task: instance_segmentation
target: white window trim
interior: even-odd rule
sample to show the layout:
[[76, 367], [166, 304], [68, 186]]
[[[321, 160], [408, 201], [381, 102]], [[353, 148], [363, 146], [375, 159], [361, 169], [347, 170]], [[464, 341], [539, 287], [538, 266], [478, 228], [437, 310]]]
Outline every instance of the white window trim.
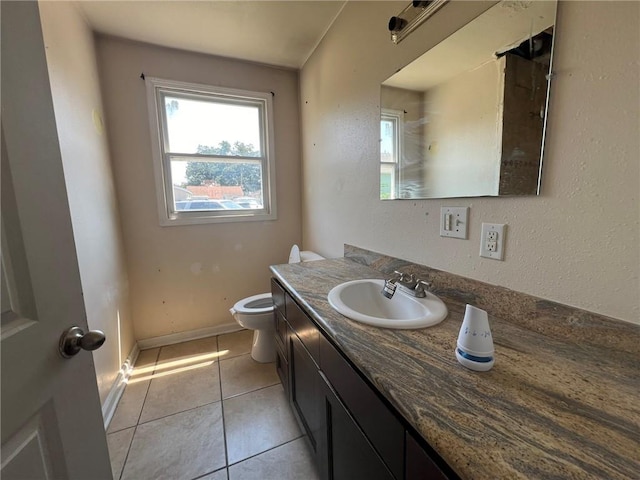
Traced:
[[384, 165], [392, 166], [394, 170], [393, 183], [391, 187], [390, 200], [399, 198], [398, 195], [399, 186], [402, 181], [401, 177], [402, 173], [404, 130], [404, 111], [391, 109], [381, 108], [381, 120], [390, 120], [394, 122], [396, 126], [395, 133], [395, 142], [396, 150], [395, 155], [396, 161], [392, 162], [386, 162], [380, 161], [380, 167]]
[[[156, 197], [160, 226], [171, 226], [216, 223], [277, 220], [274, 140], [273, 95], [269, 92], [257, 92], [176, 81], [150, 77], [145, 77], [147, 101], [152, 148], [152, 154], [156, 191]], [[179, 94], [202, 94], [222, 97], [243, 98], [262, 101], [264, 105], [263, 114], [261, 119], [264, 150], [266, 157], [266, 168], [263, 166], [262, 188], [264, 209], [256, 209], [203, 211], [174, 211], [173, 187], [170, 176], [171, 170], [169, 155], [165, 153], [165, 141], [167, 134], [160, 119], [165, 114], [163, 105], [159, 101], [161, 91], [173, 91]]]

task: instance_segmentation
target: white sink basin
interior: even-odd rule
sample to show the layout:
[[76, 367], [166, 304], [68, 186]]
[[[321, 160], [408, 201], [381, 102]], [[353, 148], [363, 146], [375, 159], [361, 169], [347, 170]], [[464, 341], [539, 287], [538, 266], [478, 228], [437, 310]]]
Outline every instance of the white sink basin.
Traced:
[[409, 329], [422, 328], [438, 324], [445, 319], [448, 313], [446, 306], [440, 299], [433, 294], [428, 292], [426, 298], [417, 298], [404, 293], [398, 287], [392, 299], [386, 298], [381, 292], [384, 285], [384, 280], [376, 279], [364, 279], [343, 283], [333, 288], [328, 295], [328, 301], [333, 308], [344, 316], [356, 321], [379, 327], [399, 329]]

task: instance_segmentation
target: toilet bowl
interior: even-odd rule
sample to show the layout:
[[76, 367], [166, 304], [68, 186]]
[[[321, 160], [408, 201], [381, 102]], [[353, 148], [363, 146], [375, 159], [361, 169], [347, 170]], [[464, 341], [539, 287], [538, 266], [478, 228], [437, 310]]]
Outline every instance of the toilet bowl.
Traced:
[[[271, 293], [264, 293], [245, 298], [234, 304], [230, 311], [237, 323], [245, 328], [254, 330], [254, 334], [251, 355], [254, 360], [261, 363], [267, 363], [276, 361], [274, 308]], [[297, 263], [307, 261], [321, 260], [325, 257], [309, 251], [300, 251], [297, 245], [293, 245], [288, 263]]]
[[237, 302], [230, 310], [237, 323], [243, 327], [254, 331], [251, 353], [252, 358], [258, 362], [263, 363], [273, 362], [276, 358], [275, 339], [275, 326], [273, 314], [274, 308], [271, 293], [265, 293], [245, 298]]

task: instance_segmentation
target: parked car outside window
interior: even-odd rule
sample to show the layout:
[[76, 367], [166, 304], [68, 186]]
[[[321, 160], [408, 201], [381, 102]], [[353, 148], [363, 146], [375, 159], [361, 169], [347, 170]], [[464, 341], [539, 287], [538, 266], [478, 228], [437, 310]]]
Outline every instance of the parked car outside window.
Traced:
[[232, 201], [228, 200], [192, 200], [188, 201], [181, 201], [175, 202], [176, 211], [195, 210], [200, 210], [204, 211], [213, 210], [242, 209], [243, 207]]
[[256, 199], [251, 197], [239, 197], [234, 199], [234, 202], [238, 204], [242, 207], [244, 208], [255, 209], [259, 209], [263, 208], [261, 203]]

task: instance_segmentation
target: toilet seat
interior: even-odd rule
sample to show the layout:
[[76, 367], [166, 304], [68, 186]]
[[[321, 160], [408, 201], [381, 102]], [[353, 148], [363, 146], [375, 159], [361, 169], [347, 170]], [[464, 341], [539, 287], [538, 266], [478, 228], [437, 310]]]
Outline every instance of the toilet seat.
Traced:
[[232, 310], [240, 314], [262, 314], [272, 312], [274, 308], [273, 304], [272, 295], [271, 293], [264, 293], [245, 298], [239, 301], [232, 307]]

